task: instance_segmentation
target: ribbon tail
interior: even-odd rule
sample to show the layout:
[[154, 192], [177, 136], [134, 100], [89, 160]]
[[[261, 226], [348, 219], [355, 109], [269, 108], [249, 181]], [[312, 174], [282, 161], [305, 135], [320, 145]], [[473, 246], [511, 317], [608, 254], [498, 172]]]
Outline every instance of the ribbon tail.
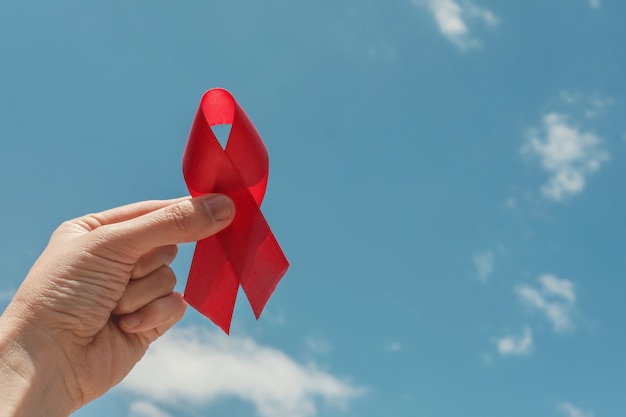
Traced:
[[230, 327], [239, 285], [239, 282], [219, 241], [217, 236], [212, 236], [197, 242], [184, 295], [186, 302], [202, 314], [210, 319], [228, 335]]
[[281, 279], [287, 271], [289, 264], [285, 256], [271, 231], [268, 232], [264, 239], [256, 249], [252, 263], [249, 267], [250, 268], [245, 275], [241, 277], [241, 285], [248, 299], [256, 318], [259, 318], [265, 306]]

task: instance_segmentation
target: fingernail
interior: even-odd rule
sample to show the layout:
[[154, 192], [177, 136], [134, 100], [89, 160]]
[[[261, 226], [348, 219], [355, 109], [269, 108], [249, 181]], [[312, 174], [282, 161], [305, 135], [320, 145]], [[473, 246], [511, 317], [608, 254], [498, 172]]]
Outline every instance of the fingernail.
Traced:
[[203, 203], [207, 209], [211, 218], [215, 221], [225, 220], [231, 216], [233, 209], [233, 204], [230, 198], [224, 195], [219, 194], [215, 194], [208, 197]]
[[141, 317], [137, 314], [132, 314], [134, 315], [127, 316], [122, 319], [123, 325], [128, 329], [133, 329], [139, 326], [141, 322]]

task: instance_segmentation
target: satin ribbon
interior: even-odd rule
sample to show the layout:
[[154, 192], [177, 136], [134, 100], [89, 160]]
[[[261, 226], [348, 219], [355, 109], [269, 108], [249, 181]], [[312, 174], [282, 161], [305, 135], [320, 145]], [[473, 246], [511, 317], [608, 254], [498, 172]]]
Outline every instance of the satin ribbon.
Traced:
[[[268, 179], [269, 162], [266, 148], [251, 121], [230, 93], [223, 89], [211, 89], [204, 94], [192, 126], [183, 159], [183, 172], [186, 184], [192, 196], [214, 193], [224, 193], [233, 200], [236, 207], [236, 215], [231, 225], [217, 234], [197, 242], [184, 295], [186, 302], [211, 320], [228, 335], [238, 289], [241, 284], [257, 320], [289, 264], [260, 210]], [[230, 124], [231, 128], [226, 147], [222, 148], [210, 127], [220, 124]]]

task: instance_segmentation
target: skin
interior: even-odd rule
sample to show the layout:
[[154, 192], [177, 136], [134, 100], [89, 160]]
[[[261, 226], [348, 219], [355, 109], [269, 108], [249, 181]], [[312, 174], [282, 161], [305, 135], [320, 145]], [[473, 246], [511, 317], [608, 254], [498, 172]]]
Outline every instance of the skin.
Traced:
[[197, 241], [217, 233], [231, 223], [235, 213], [234, 205], [228, 197], [215, 194], [194, 198], [141, 202], [64, 222], [52, 235], [48, 245], [29, 273], [0, 319], [0, 417], [66, 416], [101, 395], [120, 382], [143, 356], [149, 345], [181, 319], [187, 307], [181, 295], [173, 291], [177, 279], [169, 265], [175, 257], [178, 243]]

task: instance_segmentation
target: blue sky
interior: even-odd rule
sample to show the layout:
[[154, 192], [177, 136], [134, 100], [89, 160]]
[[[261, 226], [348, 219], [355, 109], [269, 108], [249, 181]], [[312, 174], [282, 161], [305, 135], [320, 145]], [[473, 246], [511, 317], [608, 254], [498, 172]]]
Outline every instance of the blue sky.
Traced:
[[[252, 119], [270, 151], [270, 179], [262, 210], [292, 265], [257, 323], [244, 297], [238, 300], [230, 337], [223, 336], [212, 323], [190, 309], [181, 323], [153, 347], [124, 383], [74, 415], [142, 417], [241, 416], [275, 417], [356, 416], [611, 417], [623, 415], [626, 404], [626, 333], [623, 328], [625, 211], [626, 109], [626, 4], [615, 0], [472, 0], [357, 0], [305, 2], [249, 1], [164, 1], [56, 2], [7, 0], [0, 3], [0, 181], [5, 203], [0, 206], [2, 222], [0, 304], [5, 306], [57, 225], [63, 220], [134, 201], [186, 195], [180, 164], [191, 122], [203, 91], [217, 86], [229, 89]], [[185, 244], [173, 266], [183, 289], [194, 246]]]

